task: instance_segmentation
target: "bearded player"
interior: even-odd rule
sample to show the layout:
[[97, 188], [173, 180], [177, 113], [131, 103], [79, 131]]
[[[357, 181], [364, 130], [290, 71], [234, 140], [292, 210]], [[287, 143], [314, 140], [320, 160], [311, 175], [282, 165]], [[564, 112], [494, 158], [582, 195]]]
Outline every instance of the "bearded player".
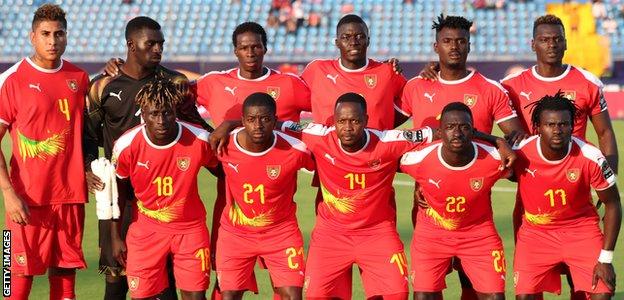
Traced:
[[206, 212], [198, 193], [197, 176], [202, 167], [215, 167], [217, 162], [208, 142], [209, 133], [198, 127], [176, 120], [176, 106], [183, 101], [184, 96], [170, 80], [157, 80], [145, 85], [137, 95], [136, 100], [141, 109], [141, 114], [145, 123], [128, 131], [116, 141], [113, 151], [113, 161], [119, 181], [120, 205], [136, 197], [137, 219], [130, 225], [125, 242], [118, 236], [119, 220], [113, 220], [111, 229], [114, 256], [126, 269], [129, 289], [133, 299], [156, 297], [169, 287], [166, 265], [167, 257], [171, 255], [176, 284], [180, 290], [183, 299], [205, 299], [205, 292], [209, 285], [210, 267], [210, 240], [206, 224]]
[[64, 12], [58, 5], [44, 4], [34, 14], [30, 36], [34, 51], [33, 55], [25, 58], [0, 75], [0, 140], [9, 130], [12, 142], [11, 170], [10, 175], [1, 149], [0, 180], [6, 214], [6, 224], [11, 234], [11, 270], [12, 275], [10, 299], [28, 299], [34, 275], [44, 275], [47, 271], [50, 285], [50, 299], [75, 299], [75, 269], [86, 267], [82, 247], [84, 220], [87, 195], [82, 157], [82, 135], [84, 100], [88, 87], [88, 74], [62, 58], [67, 44], [67, 23]]

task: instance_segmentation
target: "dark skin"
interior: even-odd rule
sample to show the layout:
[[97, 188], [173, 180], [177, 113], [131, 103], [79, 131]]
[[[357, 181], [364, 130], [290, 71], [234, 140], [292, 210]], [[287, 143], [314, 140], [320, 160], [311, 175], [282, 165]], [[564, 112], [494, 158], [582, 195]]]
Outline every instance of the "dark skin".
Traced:
[[[273, 130], [276, 126], [277, 118], [274, 111], [265, 106], [251, 106], [243, 109], [242, 122], [244, 129], [237, 134], [237, 143], [245, 150], [253, 152], [263, 152], [270, 148], [274, 142], [274, 138]], [[278, 287], [274, 288], [274, 292], [279, 295], [282, 299], [302, 299], [302, 288], [294, 286], [287, 286], [285, 287]], [[243, 299], [244, 290], [223, 290], [222, 294], [223, 300]]]
[[[472, 143], [474, 132], [472, 125], [472, 119], [468, 113], [459, 111], [450, 111], [442, 115], [441, 120], [441, 127], [436, 130], [437, 136], [441, 138], [442, 142], [441, 153], [442, 159], [448, 164], [455, 167], [461, 167], [466, 165], [474, 159], [475, 153]], [[414, 299], [420, 299], [433, 300], [442, 298], [441, 292], [424, 292], [414, 291]], [[477, 297], [481, 300], [488, 299], [504, 299], [504, 293], [477, 293]]]
[[336, 134], [340, 142], [342, 149], [351, 153], [357, 152], [363, 148], [367, 141], [365, 133], [365, 129], [368, 121], [368, 116], [362, 106], [357, 103], [348, 102], [336, 104], [334, 115], [334, 122]]
[[[546, 110], [541, 113], [539, 125], [537, 129], [540, 136], [540, 144], [542, 153], [545, 158], [551, 160], [558, 160], [562, 159], [568, 155], [568, 148], [571, 138], [573, 122], [569, 112], [565, 111], [552, 111]], [[608, 189], [596, 192], [600, 200], [605, 206], [605, 214], [603, 220], [604, 236], [604, 240], [602, 249], [613, 251], [618, 237], [622, 217], [621, 204], [618, 190], [616, 184]], [[596, 262], [593, 272], [592, 279], [592, 289], [595, 288], [599, 280], [605, 283], [609, 289], [615, 290], [615, 272], [612, 264]], [[611, 299], [611, 294], [602, 294], [590, 293], [591, 300], [604, 299]], [[522, 300], [529, 300], [536, 299], [537, 294], [519, 295], [515, 298]]]
[[[141, 107], [141, 114], [145, 124], [145, 131], [148, 139], [154, 144], [160, 146], [168, 145], [174, 141], [178, 134], [179, 128], [176, 122], [176, 113], [175, 108], [167, 104], [159, 108], [151, 103]], [[127, 253], [127, 249], [125, 243], [121, 238], [119, 233], [121, 227], [120, 220], [113, 220], [111, 227], [112, 249], [113, 255], [122, 266], [126, 267]], [[119, 203], [120, 207], [125, 207], [126, 201], [131, 201], [133, 198], [130, 181], [129, 179], [118, 179], [119, 199]], [[205, 299], [205, 291], [187, 291], [181, 290], [180, 292], [182, 299], [195, 300], [200, 300]], [[143, 299], [153, 299], [153, 297]]]
[[[59, 67], [67, 44], [67, 38], [66, 29], [60, 21], [41, 21], [36, 23], [29, 35], [34, 52], [30, 58], [37, 66], [47, 69], [54, 69]], [[5, 158], [4, 152], [0, 148], [0, 186], [4, 201], [4, 205], [6, 213], [11, 220], [19, 225], [24, 226], [29, 223], [30, 213], [28, 206], [24, 200], [16, 193], [10, 180]], [[49, 267], [48, 274], [52, 276], [59, 275], [70, 275], [75, 274], [75, 268], [69, 268]], [[8, 128], [5, 124], [0, 124], [0, 142], [7, 132]], [[26, 276], [19, 274], [20, 277], [32, 278], [34, 276]]]

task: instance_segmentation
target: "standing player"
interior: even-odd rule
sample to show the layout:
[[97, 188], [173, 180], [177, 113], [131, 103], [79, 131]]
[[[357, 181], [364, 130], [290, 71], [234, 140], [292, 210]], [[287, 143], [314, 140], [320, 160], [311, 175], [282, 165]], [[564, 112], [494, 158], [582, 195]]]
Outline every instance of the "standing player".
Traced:
[[399, 114], [396, 103], [400, 100], [401, 92], [406, 81], [402, 75], [396, 73], [393, 68], [393, 63], [383, 63], [367, 58], [367, 49], [370, 43], [369, 30], [365, 22], [358, 15], [346, 15], [337, 23], [335, 43], [340, 52], [340, 58], [332, 60], [314, 60], [307, 65], [302, 74], [303, 79], [310, 88], [311, 92], [312, 113], [314, 122], [326, 125], [332, 124], [335, 104], [334, 100], [344, 93], [353, 92], [361, 94], [366, 100], [369, 111], [368, 127], [383, 130], [395, 128], [395, 116]]
[[496, 82], [485, 77], [476, 71], [469, 71], [466, 66], [467, 57], [470, 51], [470, 28], [473, 23], [460, 16], [444, 16], [440, 15], [432, 27], [436, 32], [436, 41], [433, 45], [434, 51], [438, 54], [440, 71], [438, 81], [433, 81], [418, 77], [411, 79], [404, 88], [400, 106], [403, 117], [400, 122], [404, 122], [409, 116], [413, 117], [413, 127], [431, 126], [438, 127], [442, 108], [450, 102], [459, 101], [467, 105], [472, 110], [474, 128], [486, 133], [491, 133], [494, 124], [498, 125], [505, 134], [514, 142], [524, 136], [524, 132], [504, 88]]
[[573, 135], [583, 138], [585, 137], [588, 118], [591, 122], [598, 136], [599, 146], [613, 170], [617, 172], [618, 160], [617, 144], [607, 109], [607, 104], [604, 96], [602, 82], [592, 74], [582, 69], [569, 65], [564, 65], [562, 61], [566, 50], [566, 43], [564, 27], [560, 19], [553, 15], [545, 15], [536, 19], [533, 26], [533, 39], [531, 43], [532, 50], [536, 53], [537, 64], [529, 69], [510, 75], [501, 81], [502, 85], [507, 89], [516, 109], [521, 112], [520, 118], [526, 132], [530, 132], [532, 126], [531, 121], [531, 113], [528, 105], [534, 101], [546, 95], [551, 95], [561, 90], [566, 98], [573, 100], [578, 109], [578, 114], [573, 129]]
[[[567, 99], [564, 93], [558, 93], [553, 96], [544, 96], [534, 104], [531, 117], [532, 129], [539, 134], [522, 142], [517, 148], [519, 159], [514, 168], [521, 200], [525, 211], [517, 237], [514, 264], [514, 278], [518, 299], [531, 299], [545, 291], [559, 293], [561, 289], [558, 264], [563, 263], [568, 266], [576, 290], [591, 293], [591, 299], [609, 299], [615, 288], [615, 274], [612, 264], [613, 252], [621, 223], [621, 206], [614, 173], [605, 158], [599, 150], [582, 139], [572, 136], [577, 110], [572, 100]], [[601, 202], [605, 204], [604, 236], [599, 227], [599, 216], [591, 201], [591, 188], [595, 189]]]
[[406, 153], [401, 160], [401, 169], [414, 178], [418, 182], [429, 205], [428, 209], [419, 211], [411, 247], [412, 279], [414, 290], [414, 299], [437, 299], [442, 297], [441, 291], [446, 287], [444, 278], [453, 257], [459, 257], [465, 271], [473, 280], [479, 299], [504, 299], [506, 265], [502, 242], [496, 230], [493, 220], [491, 204], [491, 188], [496, 181], [506, 174], [500, 170], [500, 156], [494, 147], [473, 141], [472, 113], [469, 107], [459, 102], [452, 102], [443, 108], [440, 119], [441, 125], [437, 132], [442, 140], [415, 151]]
[[146, 84], [137, 94], [136, 101], [141, 109], [141, 115], [145, 123], [126, 132], [116, 142], [113, 151], [113, 160], [119, 180], [120, 204], [136, 198], [137, 220], [131, 224], [127, 234], [127, 261], [125, 261], [124, 242], [118, 235], [119, 219], [112, 222], [113, 253], [120, 263], [126, 267], [128, 285], [133, 299], [157, 297], [169, 286], [166, 271], [166, 258], [172, 256], [176, 285], [181, 291], [182, 299], [205, 299], [205, 290], [209, 287], [210, 265], [209, 235], [205, 224], [206, 212], [198, 193], [197, 176], [201, 167], [216, 166], [217, 162], [208, 142], [209, 132], [184, 122], [176, 121], [176, 106], [184, 101], [184, 96], [172, 81], [160, 79]]
[[[160, 65], [164, 43], [164, 39], [161, 27], [156, 21], [148, 17], [140, 16], [129, 21], [125, 30], [126, 42], [128, 47], [126, 62], [120, 66], [120, 72], [115, 76], [102, 75], [94, 78], [89, 89], [87, 105], [88, 111], [85, 123], [84, 143], [85, 147], [85, 166], [90, 190], [100, 190], [104, 187], [99, 179], [90, 172], [90, 163], [98, 157], [98, 145], [103, 146], [105, 158], [111, 159], [113, 144], [124, 132], [140, 123], [139, 107], [134, 100], [137, 93], [145, 84], [156, 79], [169, 79], [178, 85], [180, 89], [186, 91], [188, 82], [185, 76]], [[123, 275], [125, 272], [112, 256], [110, 236], [110, 220], [99, 220], [100, 272], [106, 274], [106, 285], [104, 299], [125, 299], [127, 291], [126, 281]], [[197, 112], [190, 97], [178, 107], [179, 117], [193, 123], [200, 124], [205, 128], [210, 128]], [[121, 235], [124, 239], [130, 222], [132, 208], [130, 201], [127, 208], [122, 208], [124, 220], [121, 230]], [[170, 271], [171, 289], [163, 297], [169, 299], [176, 298], [173, 275]]]
[[431, 139], [431, 129], [408, 132], [394, 130], [382, 131], [367, 129], [366, 101], [363, 96], [353, 93], [348, 93], [339, 97], [335, 105], [334, 121], [335, 127], [326, 127], [321, 124], [313, 123], [303, 130], [303, 139], [315, 157], [324, 202], [318, 205], [317, 221], [311, 238], [306, 274], [307, 299], [335, 297], [351, 299], [351, 272], [353, 264], [358, 264], [361, 270], [364, 289], [367, 297], [382, 296], [386, 299], [408, 299], [407, 266], [402, 244], [396, 230], [396, 212], [392, 188], [392, 182], [398, 166], [398, 161], [402, 154]]
[[227, 204], [221, 216], [218, 238], [216, 248], [217, 272], [224, 299], [241, 299], [245, 290], [254, 290], [255, 284], [251, 281], [255, 263], [258, 257], [262, 257], [267, 266], [276, 291], [283, 299], [300, 299], [304, 280], [303, 239], [296, 220], [296, 205], [293, 200], [297, 185], [297, 171], [302, 168], [313, 170], [314, 166], [310, 153], [302, 142], [279, 131], [274, 131], [276, 120], [276, 104], [274, 99], [266, 93], [254, 93], [244, 101], [242, 119], [244, 127], [236, 130], [230, 135], [227, 152], [219, 158], [224, 167], [226, 186]]
[[75, 299], [75, 269], [86, 267], [81, 245], [84, 225], [84, 203], [88, 200], [83, 167], [81, 135], [83, 123], [84, 98], [88, 87], [88, 75], [82, 70], [62, 59], [67, 43], [67, 23], [64, 12], [58, 5], [46, 4], [38, 8], [33, 17], [30, 39], [34, 49], [34, 55], [25, 58], [0, 75], [0, 140], [9, 129], [12, 141], [11, 172], [9, 176], [2, 150], [0, 150], [0, 181], [7, 217], [6, 224], [12, 235], [11, 256], [11, 299], [28, 299], [34, 275], [43, 275], [47, 271], [50, 284], [50, 299]]

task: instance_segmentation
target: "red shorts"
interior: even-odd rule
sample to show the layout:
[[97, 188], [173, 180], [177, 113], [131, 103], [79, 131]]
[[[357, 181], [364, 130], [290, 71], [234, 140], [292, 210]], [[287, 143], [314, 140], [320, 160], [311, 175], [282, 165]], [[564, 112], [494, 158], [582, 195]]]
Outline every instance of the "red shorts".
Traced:
[[128, 284], [132, 298], [145, 298], [154, 296], [162, 292], [169, 285], [166, 264], [167, 256], [171, 254], [176, 285], [179, 289], [186, 291], [204, 291], [209, 287], [210, 267], [210, 256], [209, 243], [210, 239], [207, 228], [203, 226], [202, 231], [185, 234], [170, 234], [158, 232], [158, 228], [145, 228], [133, 223], [129, 228], [126, 239], [127, 249], [127, 262], [126, 269]]
[[365, 294], [367, 298], [379, 295], [389, 295], [409, 292], [407, 262], [404, 252], [403, 245], [396, 230], [389, 230], [383, 233], [365, 234], [346, 234], [316, 227], [313, 231], [311, 238], [306, 271], [305, 289], [307, 297], [339, 297], [343, 299], [351, 299], [352, 276], [351, 275], [352, 265], [356, 264], [360, 267]]
[[441, 229], [420, 229], [417, 223], [411, 246], [412, 283], [415, 291], [424, 292], [438, 292], [446, 288], [445, 278], [453, 256], [460, 258], [463, 269], [472, 283], [475, 290], [481, 293], [505, 293], [505, 276], [506, 266], [502, 241], [497, 233], [493, 224], [488, 222], [482, 225], [475, 226], [468, 231], [456, 232], [451, 232]]
[[545, 291], [560, 294], [561, 290], [560, 269], [559, 264], [563, 263], [568, 266], [574, 283], [575, 291], [584, 291], [592, 293], [612, 293], [603, 282], [599, 281], [595, 290], [591, 290], [593, 270], [597, 262], [598, 257], [603, 245], [603, 235], [597, 223], [572, 228], [552, 229], [536, 228], [523, 224], [518, 232], [514, 263], [514, 282], [516, 290], [516, 295], [541, 293]]
[[262, 233], [240, 233], [228, 231], [222, 227], [217, 245], [217, 277], [222, 291], [251, 290], [255, 287], [255, 282], [252, 282], [254, 266], [257, 259], [261, 258], [267, 267], [274, 287], [303, 287], [305, 266], [304, 257], [303, 238], [296, 222], [289, 222], [278, 227]]
[[43, 206], [28, 206], [30, 212], [29, 223], [25, 226], [12, 222], [8, 215], [5, 215], [7, 229], [11, 231], [11, 250], [13, 259], [11, 265], [11, 272], [15, 274], [32, 275], [41, 275], [46, 273], [47, 269], [51, 267], [70, 268], [85, 268], [86, 264], [82, 249], [82, 245], [85, 211], [84, 204], [56, 204]]

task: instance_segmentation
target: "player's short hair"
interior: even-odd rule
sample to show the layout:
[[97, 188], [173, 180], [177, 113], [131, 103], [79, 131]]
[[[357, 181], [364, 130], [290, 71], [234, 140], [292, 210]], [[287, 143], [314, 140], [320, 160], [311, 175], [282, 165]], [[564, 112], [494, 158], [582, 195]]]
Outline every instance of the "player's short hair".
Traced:
[[161, 27], [159, 23], [153, 19], [146, 16], [139, 16], [130, 20], [127, 24], [125, 30], [125, 36], [126, 40], [130, 40], [131, 36], [142, 29], [161, 30]]
[[142, 108], [152, 105], [159, 109], [166, 106], [170, 106], [175, 108], [184, 101], [185, 94], [182, 91], [174, 82], [169, 79], [157, 78], [145, 84], [137, 94], [135, 98], [135, 101], [138, 106]]
[[537, 133], [537, 130], [540, 124], [540, 118], [543, 111], [569, 111], [571, 118], [571, 125], [573, 125], [576, 118], [578, 109], [574, 101], [564, 96], [564, 93], [559, 90], [556, 94], [552, 95], [546, 95], [539, 100], [529, 104], [524, 107], [526, 108], [530, 107], [531, 117], [531, 121], [533, 133]]
[[339, 104], [344, 103], [354, 103], [359, 104], [362, 108], [364, 113], [366, 113], [367, 107], [367, 105], [364, 97], [359, 94], [351, 92], [342, 95], [337, 99], [334, 108], [336, 108]]
[[471, 123], [473, 122], [473, 116], [470, 108], [465, 104], [461, 102], [452, 102], [446, 105], [445, 105], [442, 111], [440, 116], [442, 117], [443, 116], [447, 113], [453, 111], [463, 112], [467, 113], [470, 117]]
[[469, 32], [473, 22], [461, 16], [445, 16], [444, 14], [440, 14], [437, 18], [437, 20], [433, 21], [432, 28], [436, 31], [436, 35], [444, 28], [460, 29]]
[[259, 24], [255, 22], [244, 22], [237, 26], [232, 34], [232, 42], [234, 47], [238, 46], [237, 45], [237, 36], [244, 33], [249, 32], [260, 35], [263, 46], [267, 49], [267, 35], [265, 29]]
[[340, 19], [336, 27], [336, 34], [337, 34], [340, 27], [346, 24], [354, 23], [357, 24], [363, 24], [366, 28], [367, 32], [368, 31], [368, 27], [364, 20], [359, 16], [354, 14], [347, 14]]
[[535, 37], [537, 28], [540, 25], [558, 25], [562, 27], [564, 33], [565, 35], [565, 28], [560, 18], [556, 16], [551, 14], [547, 14], [539, 17], [534, 21], [533, 28], [533, 37]]
[[244, 101], [242, 109], [244, 113], [249, 107], [265, 107], [269, 109], [272, 114], [276, 114], [276, 103], [273, 97], [266, 93], [262, 92], [257, 92], [248, 96]]
[[42, 5], [38, 8], [34, 14], [32, 22], [32, 30], [34, 31], [36, 26], [43, 21], [57, 21], [62, 24], [64, 29], [67, 29], [66, 12], [58, 5], [47, 3]]

